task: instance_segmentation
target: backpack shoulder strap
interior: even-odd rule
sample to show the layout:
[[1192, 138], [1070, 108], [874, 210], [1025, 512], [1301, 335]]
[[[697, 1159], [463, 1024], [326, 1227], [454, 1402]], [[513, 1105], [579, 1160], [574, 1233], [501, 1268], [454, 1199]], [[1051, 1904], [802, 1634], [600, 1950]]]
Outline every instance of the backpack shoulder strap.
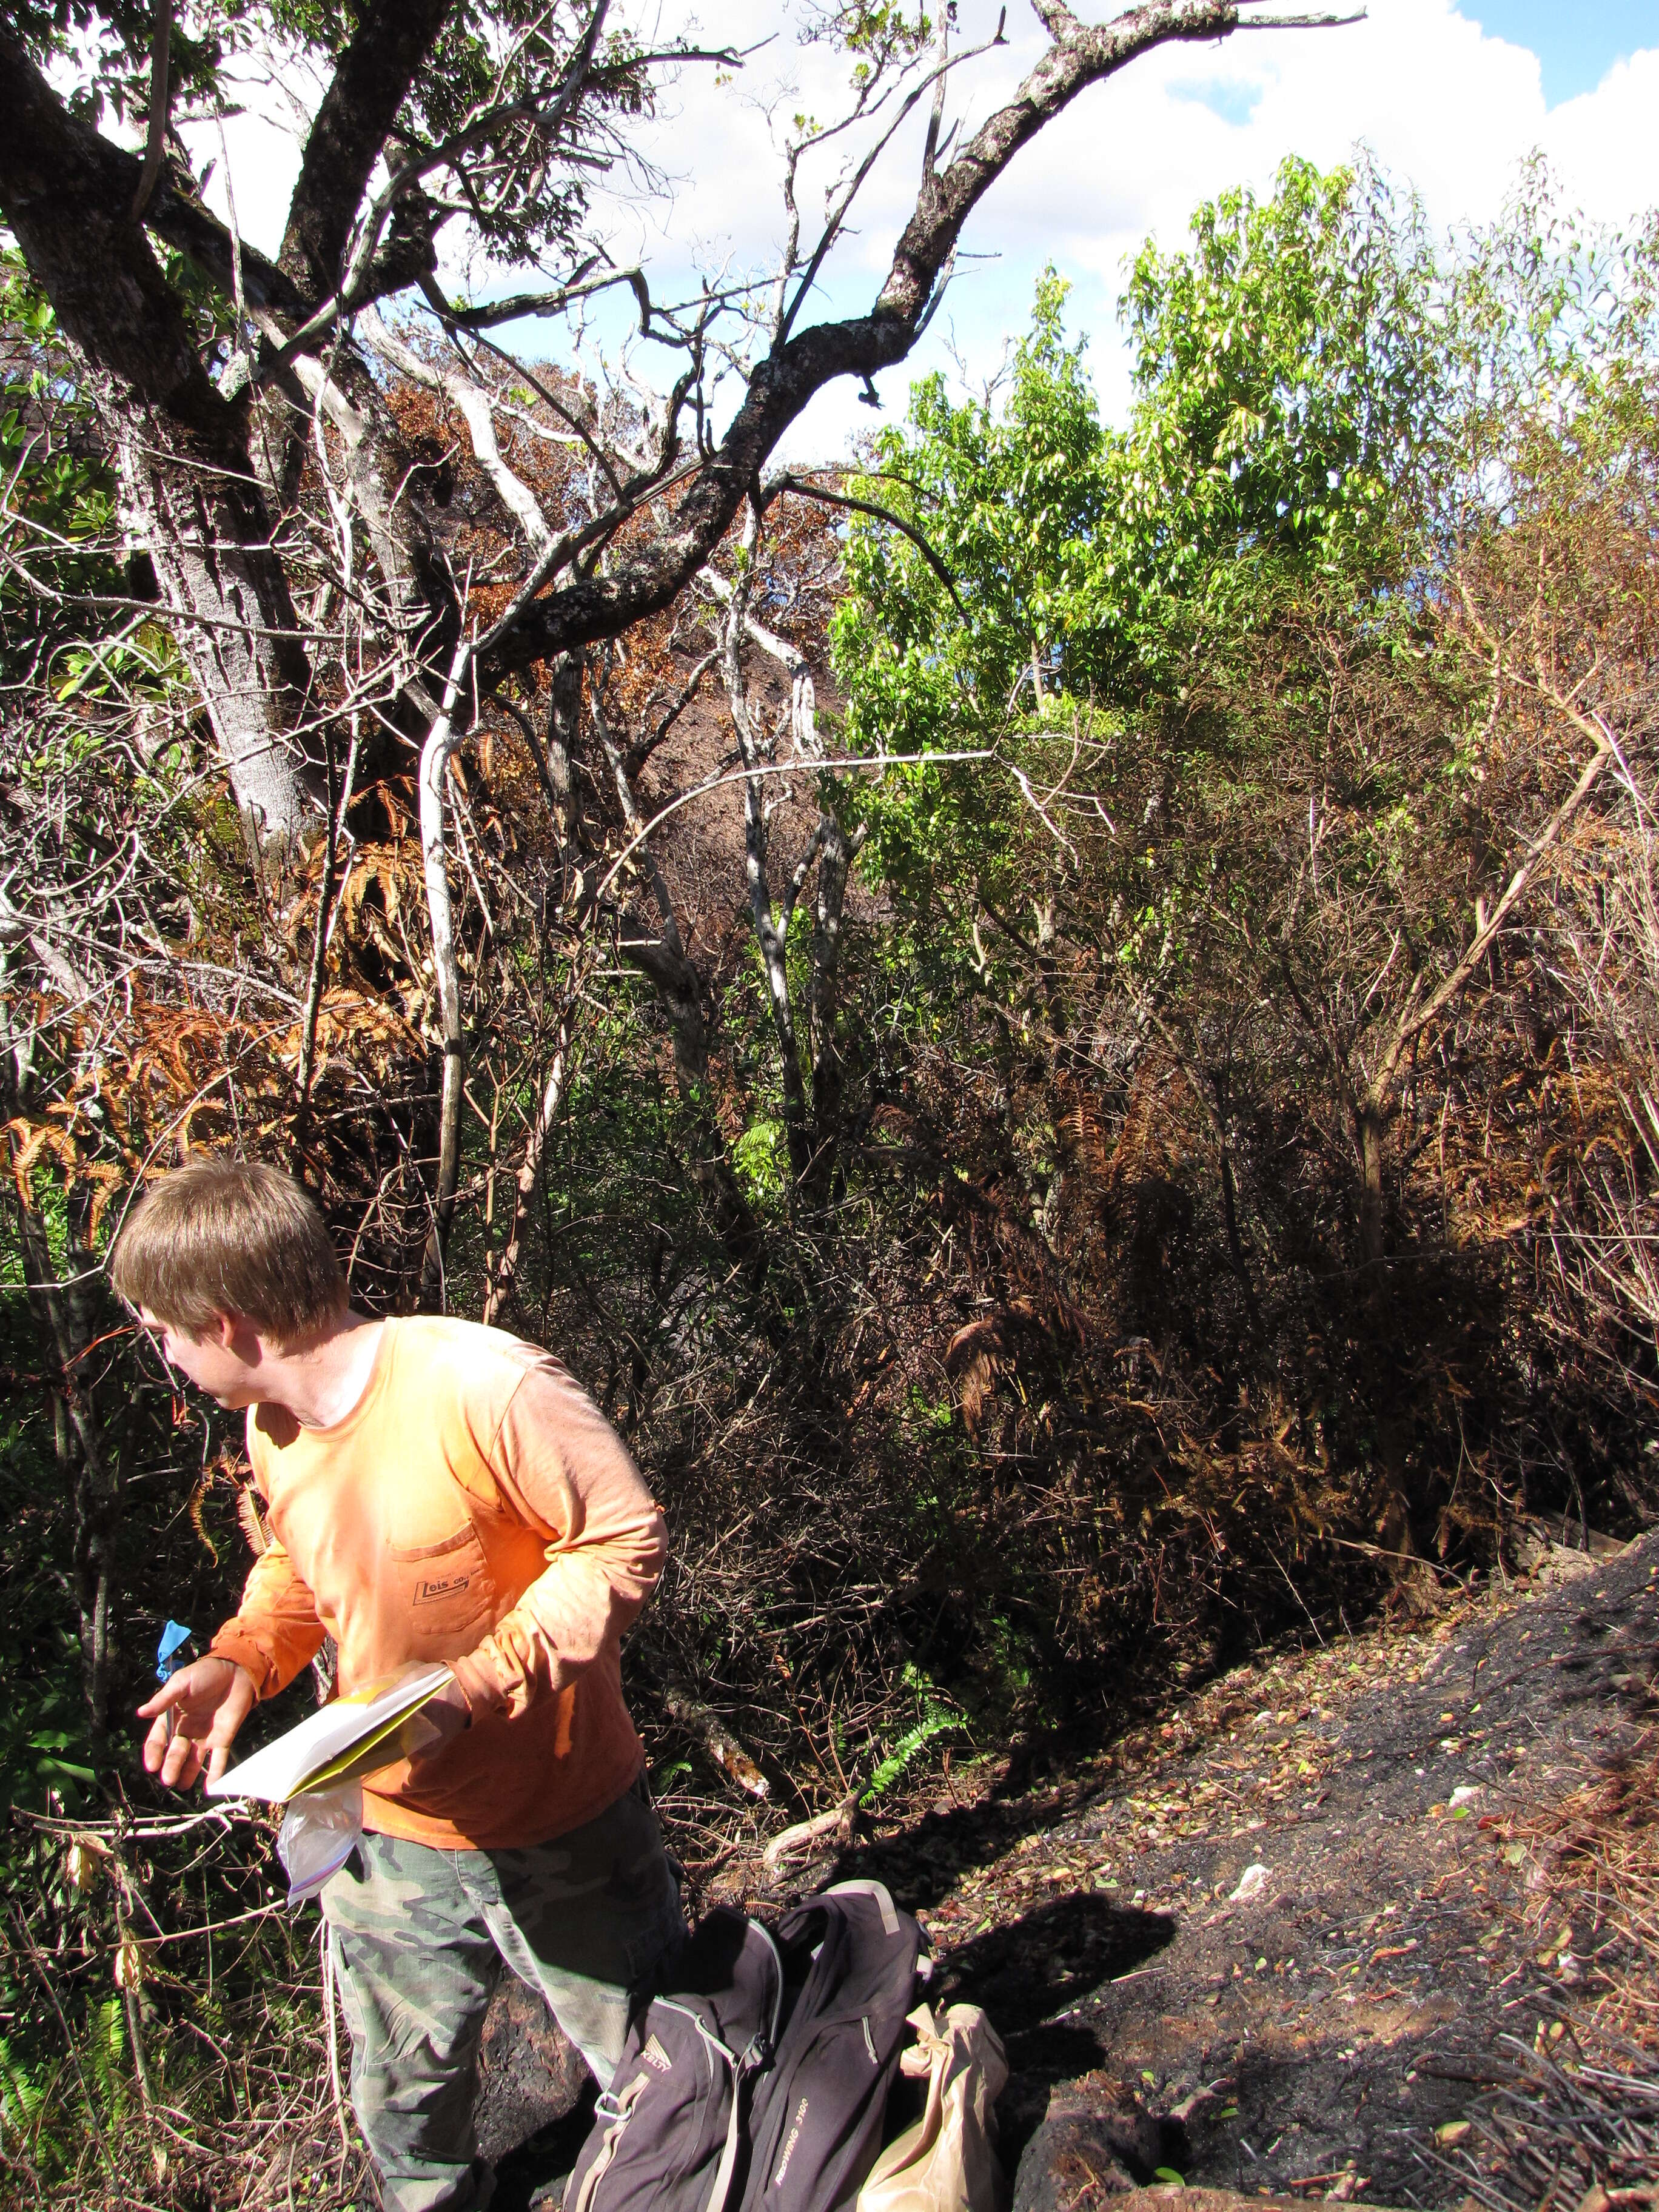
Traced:
[[604, 2124], [605, 2132], [596, 2153], [586, 2172], [567, 2212], [588, 2212], [594, 2193], [617, 2153], [637, 2100], [648, 2084], [648, 2075], [641, 2073], [619, 2092], [614, 2086], [602, 2093], [595, 2104], [594, 2124]]
[[857, 1894], [867, 1896], [877, 1905], [884, 1934], [890, 1938], [898, 1936], [902, 1929], [899, 1912], [884, 1885], [872, 1878], [848, 1881], [830, 1886], [817, 1893], [822, 1899]]
[[[703, 2212], [724, 2212], [736, 2166], [743, 2133], [743, 2102], [740, 2092], [741, 2059], [711, 2029], [700, 2013], [691, 2007], [677, 2003], [672, 1999], [657, 1999], [659, 2008], [679, 2013], [690, 2021], [712, 2057], [728, 2070], [730, 2080], [729, 2113], [726, 2142]], [[572, 2212], [586, 2212], [580, 2203], [572, 2208]]]

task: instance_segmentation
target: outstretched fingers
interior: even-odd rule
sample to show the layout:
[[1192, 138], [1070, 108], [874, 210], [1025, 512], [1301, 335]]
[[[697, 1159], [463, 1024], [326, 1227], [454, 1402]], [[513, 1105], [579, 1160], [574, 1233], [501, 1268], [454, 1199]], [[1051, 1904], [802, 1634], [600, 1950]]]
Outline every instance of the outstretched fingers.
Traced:
[[165, 1714], [170, 1708], [181, 1703], [189, 1694], [188, 1668], [177, 1671], [136, 1710], [137, 1717], [149, 1718]]
[[187, 1788], [200, 1769], [201, 1760], [199, 1750], [193, 1740], [174, 1726], [171, 1711], [165, 1711], [156, 1718], [144, 1742], [143, 1757], [146, 1771], [158, 1775], [167, 1787]]
[[138, 1709], [139, 1717], [152, 1720], [142, 1752], [144, 1767], [171, 1788], [188, 1788], [206, 1767], [211, 1778], [223, 1772], [232, 1742], [256, 1699], [256, 1687], [247, 1672], [225, 1658], [210, 1656], [179, 1670]]

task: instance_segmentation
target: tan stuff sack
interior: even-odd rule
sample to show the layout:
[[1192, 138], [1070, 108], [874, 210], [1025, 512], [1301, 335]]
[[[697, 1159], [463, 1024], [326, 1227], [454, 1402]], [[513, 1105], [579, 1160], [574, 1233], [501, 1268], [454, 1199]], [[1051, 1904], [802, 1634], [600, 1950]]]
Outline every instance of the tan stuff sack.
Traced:
[[993, 2106], [1008, 2078], [1003, 2045], [979, 2008], [958, 2003], [945, 2012], [942, 2029], [926, 2004], [908, 2015], [918, 2039], [900, 2058], [905, 2075], [928, 2080], [924, 2115], [881, 2154], [856, 2199], [856, 2212], [1005, 2212], [1009, 2193], [994, 2150]]

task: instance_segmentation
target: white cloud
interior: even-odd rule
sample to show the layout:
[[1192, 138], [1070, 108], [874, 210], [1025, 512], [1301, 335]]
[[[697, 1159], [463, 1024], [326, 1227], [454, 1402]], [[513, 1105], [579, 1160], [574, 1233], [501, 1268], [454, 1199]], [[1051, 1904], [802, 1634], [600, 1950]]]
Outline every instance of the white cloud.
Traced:
[[[1367, 21], [1345, 29], [1238, 34], [1223, 43], [1163, 48], [1080, 98], [1019, 157], [969, 222], [961, 273], [945, 309], [910, 362], [878, 380], [890, 411], [902, 407], [908, 382], [924, 368], [948, 365], [951, 336], [976, 375], [994, 367], [1006, 335], [1024, 327], [1037, 272], [1051, 258], [1074, 283], [1073, 325], [1088, 331], [1103, 399], [1115, 412], [1127, 396], [1127, 366], [1114, 312], [1122, 264], [1148, 233], [1178, 245], [1194, 204], [1236, 183], [1264, 188], [1289, 153], [1331, 165], [1364, 141], [1397, 182], [1416, 187], [1438, 227], [1493, 216], [1526, 155], [1540, 146], [1556, 165], [1567, 196], [1597, 218], [1625, 222], [1659, 199], [1659, 48], [1616, 64], [1596, 90], [1547, 111], [1536, 56], [1484, 33], [1449, 0], [1370, 0]], [[834, 116], [846, 91], [845, 58], [800, 43], [786, 0], [726, 0], [702, 31], [740, 46], [774, 35], [732, 85], [705, 66], [684, 69], [643, 137], [642, 150], [676, 185], [667, 200], [618, 189], [606, 204], [619, 252], [640, 256], [665, 297], [697, 266], [757, 273], [775, 258], [783, 232], [778, 159], [763, 108]], [[851, 312], [872, 300], [915, 188], [922, 120], [919, 112], [900, 134], [861, 196], [856, 228], [827, 268], [822, 307]], [[276, 246], [297, 155], [294, 109], [306, 89], [289, 72], [263, 108], [229, 125], [238, 212], [246, 234], [270, 251]], [[1008, 44], [952, 79], [951, 109], [970, 128], [1010, 92], [1042, 49], [1041, 31], [1015, 2]], [[831, 455], [873, 419], [850, 390], [833, 389], [816, 400], [790, 441], [795, 455]], [[809, 226], [841, 157], [819, 155], [802, 175], [801, 206]], [[995, 0], [961, 0], [961, 34], [970, 42], [990, 33]], [[653, 36], [677, 19], [652, 8]], [[212, 127], [197, 153], [217, 152]]]
[[1659, 202], [1659, 152], [1656, 152], [1655, 114], [1659, 113], [1659, 44], [1615, 64], [1595, 92], [1579, 95], [1551, 112], [1541, 143], [1588, 208], [1610, 222], [1625, 222]]

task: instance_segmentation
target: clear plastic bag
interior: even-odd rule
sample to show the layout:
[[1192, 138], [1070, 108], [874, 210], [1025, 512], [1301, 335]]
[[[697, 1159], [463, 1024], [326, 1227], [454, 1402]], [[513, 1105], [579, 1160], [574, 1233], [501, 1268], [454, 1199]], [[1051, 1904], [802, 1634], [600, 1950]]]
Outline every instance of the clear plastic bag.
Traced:
[[355, 1778], [324, 1790], [302, 1793], [289, 1803], [278, 1836], [277, 1850], [289, 1879], [289, 1904], [296, 1905], [314, 1894], [344, 1863], [362, 1836], [363, 1802], [361, 1785]]
[[1003, 2212], [1009, 2200], [1006, 2184], [995, 2152], [993, 2106], [1008, 2076], [1002, 2045], [981, 2008], [959, 2003], [950, 2008], [939, 2024], [925, 2004], [908, 2016], [918, 2039], [900, 2060], [905, 2075], [928, 2080], [924, 2117], [881, 2153], [856, 2199], [856, 2212]]

